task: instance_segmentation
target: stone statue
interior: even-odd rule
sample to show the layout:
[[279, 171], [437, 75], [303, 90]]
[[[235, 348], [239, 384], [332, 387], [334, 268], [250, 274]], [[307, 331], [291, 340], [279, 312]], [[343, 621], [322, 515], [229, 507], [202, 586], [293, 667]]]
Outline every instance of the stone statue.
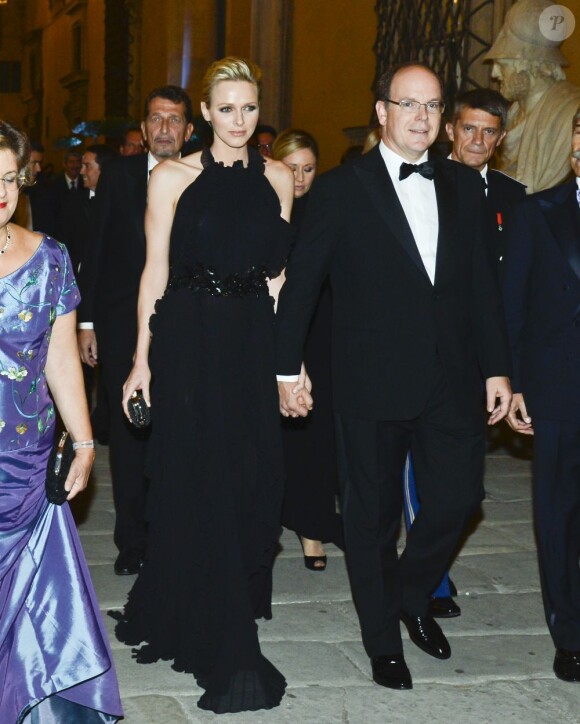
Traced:
[[553, 38], [540, 21], [540, 16], [545, 9], [555, 4], [549, 0], [518, 0], [507, 13], [504, 24], [485, 59], [493, 63], [492, 77], [499, 81], [502, 95], [513, 102], [508, 115], [507, 134], [498, 160], [499, 168], [527, 186], [528, 194], [560, 184], [570, 174], [569, 131], [574, 115], [580, 103], [580, 88], [566, 81], [562, 66], [569, 64], [560, 49], [562, 40]]

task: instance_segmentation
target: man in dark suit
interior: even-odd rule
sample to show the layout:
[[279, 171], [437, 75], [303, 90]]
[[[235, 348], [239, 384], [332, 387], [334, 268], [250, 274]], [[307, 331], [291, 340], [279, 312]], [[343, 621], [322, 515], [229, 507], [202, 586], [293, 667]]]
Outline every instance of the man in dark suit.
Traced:
[[514, 374], [513, 379], [514, 396], [508, 420], [514, 430], [534, 436], [534, 506], [543, 599], [547, 623], [556, 648], [554, 670], [557, 677], [565, 681], [580, 682], [580, 304], [580, 107], [573, 123], [572, 166], [576, 178], [570, 183], [531, 195], [517, 210], [505, 263], [504, 299], [508, 333], [513, 353]]
[[131, 369], [137, 334], [137, 302], [140, 278], [145, 262], [145, 237], [144, 222], [149, 171], [158, 163], [168, 158], [177, 159], [183, 145], [193, 131], [191, 101], [183, 89], [175, 86], [163, 86], [152, 91], [146, 99], [142, 131], [150, 153], [112, 159], [101, 172], [95, 203], [95, 227], [90, 250], [79, 276], [82, 302], [78, 312], [79, 328], [79, 345], [82, 361], [91, 366], [99, 362], [110, 407], [110, 459], [116, 515], [115, 540], [119, 553], [115, 563], [115, 572], [119, 575], [136, 573], [140, 567], [146, 543], [146, 524], [144, 518], [145, 487], [144, 462], [147, 433], [133, 428], [126, 419], [121, 408], [122, 387]]
[[[446, 132], [453, 145], [449, 158], [472, 168], [480, 173], [485, 191], [484, 214], [487, 236], [500, 273], [506, 248], [506, 236], [513, 220], [515, 208], [525, 197], [525, 186], [503, 173], [489, 169], [488, 165], [504, 137], [509, 103], [499, 92], [488, 89], [477, 89], [457, 95], [454, 104], [452, 120], [446, 124]], [[434, 617], [451, 618], [461, 615], [461, 610], [452, 597], [453, 587], [446, 572], [433, 594], [429, 604], [429, 611]], [[410, 458], [405, 470], [405, 485], [404, 498], [406, 519], [409, 526], [415, 519], [419, 510], [419, 502]], [[501, 434], [501, 430], [494, 428], [493, 433]]]
[[63, 157], [63, 171], [55, 176], [50, 182], [54, 207], [55, 229], [56, 236], [60, 241], [66, 234], [69, 221], [67, 216], [77, 205], [81, 206], [86, 199], [86, 192], [83, 193], [83, 182], [81, 174], [82, 153], [77, 147], [66, 151]]
[[[376, 111], [382, 130], [382, 142], [367, 154], [322, 176], [314, 187], [300, 235], [289, 262], [277, 312], [279, 389], [283, 416], [306, 416], [312, 399], [297, 381], [308, 323], [324, 278], [329, 275], [333, 291], [333, 390], [343, 482], [342, 505], [348, 568], [366, 650], [371, 660], [375, 683], [397, 689], [412, 688], [411, 677], [403, 656], [399, 619], [403, 620], [413, 641], [427, 653], [441, 659], [450, 657], [450, 647], [440, 627], [428, 613], [428, 600], [450, 559], [466, 521], [481, 502], [484, 449], [481, 374], [485, 377], [490, 425], [506, 415], [511, 397], [508, 375], [511, 371], [500, 298], [491, 259], [482, 232], [483, 195], [479, 176], [469, 168], [446, 159], [427, 161], [429, 146], [436, 140], [444, 107], [440, 80], [430, 68], [412, 63], [387, 72], [378, 82]], [[401, 516], [403, 467], [409, 448], [413, 455], [422, 509], [409, 533], [400, 562], [395, 543]]]
[[506, 251], [506, 241], [516, 206], [525, 198], [525, 185], [503, 173], [489, 168], [490, 161], [506, 135], [505, 129], [509, 107], [509, 103], [499, 92], [489, 89], [476, 89], [459, 95], [455, 100], [452, 120], [446, 124], [447, 135], [453, 144], [451, 158], [479, 171], [484, 183], [486, 196], [485, 211], [486, 220], [489, 225], [489, 239], [493, 245], [493, 252], [501, 271], [501, 263]]
[[60, 239], [66, 245], [72, 260], [74, 270], [77, 274], [82, 261], [85, 257], [90, 240], [92, 226], [95, 220], [93, 216], [93, 201], [102, 168], [108, 161], [117, 156], [116, 150], [104, 144], [95, 144], [86, 148], [82, 157], [80, 178], [84, 184], [74, 193], [68, 193], [63, 199]]

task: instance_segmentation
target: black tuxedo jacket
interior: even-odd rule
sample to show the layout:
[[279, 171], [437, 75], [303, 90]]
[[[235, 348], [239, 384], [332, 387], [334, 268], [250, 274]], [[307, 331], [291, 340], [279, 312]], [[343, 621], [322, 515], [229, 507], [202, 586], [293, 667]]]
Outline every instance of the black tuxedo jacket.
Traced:
[[489, 239], [492, 245], [492, 250], [500, 270], [502, 270], [502, 261], [506, 254], [508, 237], [513, 221], [515, 209], [519, 203], [526, 198], [525, 185], [498, 171], [488, 169], [487, 176], [488, 190], [485, 204], [486, 212], [486, 218], [490, 224]]
[[333, 292], [333, 391], [336, 410], [341, 414], [365, 419], [404, 420], [419, 416], [431, 394], [436, 354], [440, 355], [459, 413], [469, 416], [481, 416], [482, 376], [510, 375], [511, 367], [493, 261], [483, 237], [482, 206], [484, 196], [480, 176], [470, 168], [446, 159], [436, 159], [435, 185], [439, 215], [439, 230], [435, 284], [431, 283], [378, 147], [359, 159], [324, 174], [314, 186], [300, 234], [286, 271], [288, 277], [281, 293], [277, 314], [278, 336], [277, 347], [278, 375], [296, 374], [300, 368], [303, 344], [322, 280], [329, 274]]
[[513, 355], [514, 369], [513, 386], [515, 392], [523, 392], [529, 414], [542, 419], [556, 419], [580, 422], [580, 213], [576, 197], [576, 180], [571, 183], [531, 195], [518, 207], [506, 257], [503, 286], [508, 333]]
[[146, 207], [148, 172], [148, 154], [112, 159], [103, 169], [99, 179], [94, 204], [94, 223], [89, 248], [79, 275], [79, 283], [82, 301], [78, 311], [78, 322], [94, 322], [100, 350], [106, 344], [124, 356], [129, 349], [133, 353], [136, 341], [136, 314], [139, 285], [145, 262], [145, 242], [144, 219]]

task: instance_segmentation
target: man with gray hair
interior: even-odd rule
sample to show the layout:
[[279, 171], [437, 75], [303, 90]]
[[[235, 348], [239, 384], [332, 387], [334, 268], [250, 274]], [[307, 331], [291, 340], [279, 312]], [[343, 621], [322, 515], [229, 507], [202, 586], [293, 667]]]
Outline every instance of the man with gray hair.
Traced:
[[571, 166], [576, 178], [571, 182], [530, 196], [517, 208], [513, 231], [505, 261], [504, 298], [508, 332], [513, 358], [513, 399], [507, 422], [514, 430], [535, 437], [533, 470], [534, 506], [543, 599], [547, 623], [556, 648], [554, 671], [557, 677], [567, 682], [580, 682], [580, 277], [580, 106], [573, 117]]
[[539, 191], [563, 182], [569, 174], [569, 128], [576, 109], [580, 103], [580, 88], [566, 81], [562, 66], [569, 64], [560, 49], [562, 39], [555, 38], [543, 24], [541, 19], [543, 11], [555, 4], [549, 0], [518, 0], [508, 12], [503, 26], [485, 59], [493, 63], [492, 77], [499, 81], [501, 95], [513, 102], [508, 115], [507, 135], [503, 143], [499, 160], [499, 168], [526, 185], [528, 194]]

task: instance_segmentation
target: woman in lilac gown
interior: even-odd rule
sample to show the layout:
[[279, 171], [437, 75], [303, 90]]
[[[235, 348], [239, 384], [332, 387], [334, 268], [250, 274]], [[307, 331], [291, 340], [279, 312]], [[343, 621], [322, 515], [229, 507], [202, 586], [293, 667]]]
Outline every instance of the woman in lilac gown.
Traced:
[[76, 341], [74, 310], [80, 300], [65, 247], [54, 240], [10, 223], [18, 200], [18, 190], [26, 181], [29, 150], [27, 138], [8, 123], [0, 121], [0, 723], [5, 724], [111, 724], [123, 716], [112, 658], [88, 570], [68, 504], [57, 506], [47, 502], [45, 492], [46, 469], [54, 432], [55, 412], [49, 388], [73, 440], [79, 443], [65, 486], [69, 500], [85, 488], [94, 455]]

